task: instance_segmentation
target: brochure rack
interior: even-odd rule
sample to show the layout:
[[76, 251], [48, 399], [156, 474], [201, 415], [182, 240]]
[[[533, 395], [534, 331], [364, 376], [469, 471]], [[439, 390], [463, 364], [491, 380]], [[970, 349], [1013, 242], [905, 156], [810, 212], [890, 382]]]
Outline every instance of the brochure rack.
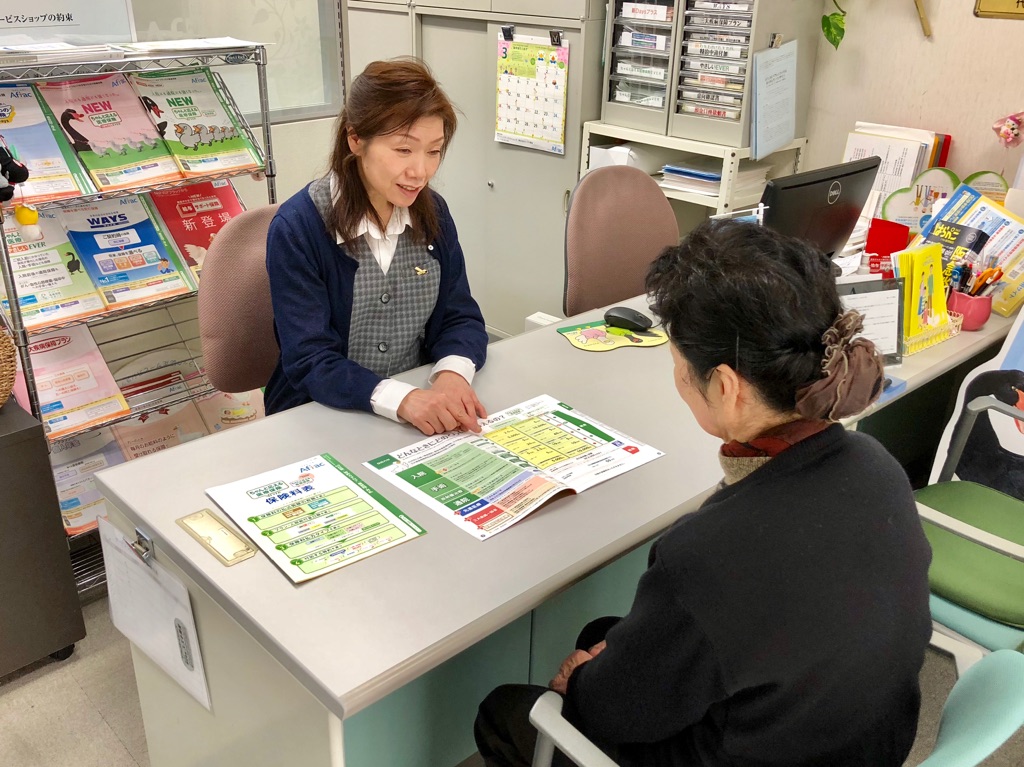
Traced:
[[[260, 166], [242, 170], [216, 173], [164, 183], [95, 193], [36, 205], [37, 209], [56, 208], [85, 201], [114, 198], [236, 176], [259, 174], [266, 180], [268, 203], [276, 202], [275, 176], [270, 130], [265, 46], [225, 40], [205, 41], [197, 40], [184, 43], [152, 44], [99, 51], [91, 46], [81, 60], [69, 58], [67, 50], [50, 58], [44, 51], [35, 56], [0, 57], [0, 83], [37, 83], [109, 74], [246, 65], [256, 66], [262, 142], [258, 140], [215, 68], [211, 70], [240, 126], [255, 149]], [[189, 318], [189, 304], [194, 305], [196, 291], [125, 308], [110, 309], [94, 317], [25, 328], [6, 239], [0, 235], [0, 273], [9, 302], [9, 313], [0, 312], [0, 320], [6, 325], [17, 347], [32, 413], [38, 419], [42, 414], [29, 349], [31, 336], [82, 323], [98, 330], [105, 340], [96, 339], [106, 356], [106, 345], [112, 346], [160, 328], [174, 335], [176, 342], [190, 350], [189, 371], [182, 385], [164, 396], [137, 399], [132, 405], [132, 414], [116, 420], [134, 418], [214, 391], [203, 375], [194, 317]], [[73, 568], [81, 596], [105, 584], [98, 540], [90, 533], [69, 538]], [[120, 319], [131, 316], [139, 327], [124, 329]], [[0, 224], [12, 210], [0, 208]], [[77, 433], [61, 434], [61, 439], [73, 438]], [[105, 423], [83, 431], [109, 425]]]

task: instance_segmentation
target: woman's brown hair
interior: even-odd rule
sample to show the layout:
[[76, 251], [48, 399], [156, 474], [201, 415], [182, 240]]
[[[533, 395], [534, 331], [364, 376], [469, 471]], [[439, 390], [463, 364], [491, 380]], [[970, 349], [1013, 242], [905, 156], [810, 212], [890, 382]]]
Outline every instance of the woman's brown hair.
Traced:
[[[328, 222], [329, 228], [344, 240], [350, 240], [363, 217], [368, 216], [383, 230], [383, 223], [372, 205], [360, 175], [357, 156], [350, 149], [348, 138], [351, 133], [364, 141], [408, 129], [420, 118], [436, 116], [441, 118], [443, 125], [442, 158], [456, 130], [457, 120], [453, 105], [422, 61], [410, 57], [370, 63], [354, 80], [346, 95], [346, 102], [338, 120], [330, 166], [338, 181], [338, 194]], [[409, 209], [414, 235], [418, 240], [429, 243], [437, 237], [440, 228], [434, 200], [428, 187], [421, 192]]]

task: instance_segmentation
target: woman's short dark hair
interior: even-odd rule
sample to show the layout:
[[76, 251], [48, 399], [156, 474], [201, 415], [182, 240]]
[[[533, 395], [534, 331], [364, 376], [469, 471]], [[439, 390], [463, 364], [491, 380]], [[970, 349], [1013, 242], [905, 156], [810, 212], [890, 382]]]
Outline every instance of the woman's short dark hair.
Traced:
[[[405, 57], [391, 60], [371, 62], [353, 81], [346, 94], [346, 102], [337, 122], [330, 167], [338, 180], [340, 192], [328, 223], [333, 232], [348, 241], [362, 219], [369, 215], [383, 231], [382, 222], [371, 204], [360, 175], [357, 156], [351, 151], [348, 140], [350, 132], [361, 139], [367, 140], [409, 129], [420, 118], [437, 116], [442, 120], [443, 132], [442, 157], [446, 151], [458, 125], [454, 107], [425, 64], [420, 59]], [[432, 241], [439, 232], [438, 216], [429, 189], [424, 189], [409, 208], [415, 237], [426, 242]]]
[[715, 368], [725, 363], [753, 385], [768, 406], [783, 413], [795, 410], [797, 389], [822, 377], [823, 335], [842, 311], [830, 260], [811, 245], [753, 223], [727, 219], [704, 221], [676, 246], [667, 248], [651, 266], [646, 283], [653, 300], [653, 310], [664, 325], [669, 337], [690, 366], [702, 392]]

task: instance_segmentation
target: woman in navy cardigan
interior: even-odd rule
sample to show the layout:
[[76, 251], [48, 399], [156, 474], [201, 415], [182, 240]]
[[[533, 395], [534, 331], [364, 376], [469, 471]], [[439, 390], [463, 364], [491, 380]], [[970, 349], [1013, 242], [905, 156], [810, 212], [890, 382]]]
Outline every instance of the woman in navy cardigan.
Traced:
[[[267, 244], [267, 263], [280, 358], [264, 394], [269, 414], [312, 401], [339, 408], [362, 409], [416, 426], [427, 435], [459, 429], [479, 431], [478, 419], [487, 415], [470, 384], [485, 360], [487, 337], [481, 312], [471, 294], [455, 224], [443, 199], [428, 187], [453, 136], [457, 122], [453, 107], [424, 64], [413, 59], [373, 62], [353, 82], [339, 121], [328, 174], [312, 183], [284, 203], [271, 224]], [[435, 363], [424, 389], [394, 380], [393, 376], [425, 363]]]

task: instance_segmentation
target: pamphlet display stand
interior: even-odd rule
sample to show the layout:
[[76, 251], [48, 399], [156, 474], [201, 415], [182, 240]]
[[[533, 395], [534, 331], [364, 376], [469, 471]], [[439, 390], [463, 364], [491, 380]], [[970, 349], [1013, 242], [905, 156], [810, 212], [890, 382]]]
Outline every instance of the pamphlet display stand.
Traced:
[[[103, 191], [36, 204], [41, 212], [79, 203], [125, 197], [141, 193], [259, 173], [266, 180], [268, 202], [276, 202], [275, 176], [271, 146], [265, 48], [260, 45], [224, 39], [145, 44], [104, 48], [90, 46], [79, 59], [66, 49], [51, 57], [45, 53], [0, 59], [0, 84], [36, 84], [83, 79], [116, 73], [126, 74], [162, 71], [195, 71], [197, 67], [208, 67], [225, 100], [225, 106], [254, 149], [257, 166], [224, 170], [157, 183]], [[10, 251], [5, 237], [0, 237], [0, 269], [10, 311], [0, 314], [17, 346], [28, 401], [33, 415], [42, 420], [43, 415], [29, 347], [33, 336], [84, 323], [94, 330], [95, 339], [107, 360], [119, 358], [121, 346], [139, 348], [139, 337], [150, 333], [154, 339], [163, 334], [160, 349], [170, 345], [187, 350], [187, 360], [168, 358], [163, 364], [185, 380], [170, 396], [165, 388], [159, 396], [129, 396], [130, 413], [59, 436], [64, 441], [118, 422], [147, 416], [216, 393], [203, 374], [194, 318], [195, 291], [119, 308], [110, 307], [95, 316], [26, 327], [18, 295]], [[218, 74], [217, 67], [251, 65], [256, 67], [262, 142], [258, 141]], [[98, 537], [91, 531], [68, 537], [76, 583], [81, 597], [105, 583]], [[119, 328], [116, 319], [132, 317], [132, 326], [127, 332]], [[160, 362], [152, 360], [144, 367], [147, 374], [160, 370]], [[12, 210], [0, 208], [0, 224]]]

